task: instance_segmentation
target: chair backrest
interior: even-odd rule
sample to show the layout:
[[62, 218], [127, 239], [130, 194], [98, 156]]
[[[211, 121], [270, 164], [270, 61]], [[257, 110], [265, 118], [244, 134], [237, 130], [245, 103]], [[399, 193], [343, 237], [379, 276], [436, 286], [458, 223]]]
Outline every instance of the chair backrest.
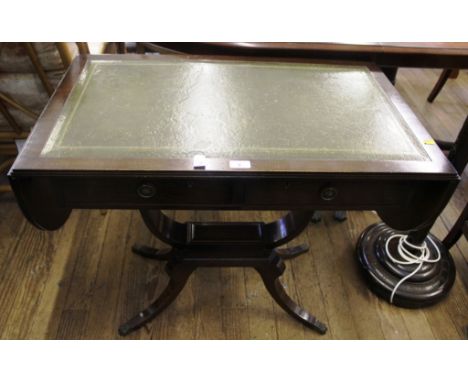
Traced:
[[[55, 88], [74, 55], [80, 51], [75, 43], [33, 43], [24, 42], [20, 43], [0, 43], [0, 122], [1, 142], [12, 138], [3, 132], [12, 131], [18, 135], [22, 135], [30, 130]], [[68, 57], [63, 54], [66, 49]]]
[[[63, 74], [77, 53], [89, 54], [87, 43], [36, 43], [22, 42], [20, 43], [0, 43], [0, 175], [7, 171], [13, 162], [17, 152], [16, 142], [26, 139], [43, 108], [46, 104]], [[0, 182], [0, 193], [9, 191], [9, 186]]]

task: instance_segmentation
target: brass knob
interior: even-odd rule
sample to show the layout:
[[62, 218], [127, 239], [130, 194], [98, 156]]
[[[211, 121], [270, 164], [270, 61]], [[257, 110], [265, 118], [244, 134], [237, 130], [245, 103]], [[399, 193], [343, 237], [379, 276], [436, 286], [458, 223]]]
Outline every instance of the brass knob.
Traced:
[[137, 190], [137, 194], [142, 198], [149, 199], [147, 198], [152, 198], [156, 193], [156, 189], [154, 185], [148, 183], [144, 183], [139, 186]]
[[336, 198], [338, 191], [336, 188], [332, 187], [326, 187], [321, 190], [320, 195], [321, 199], [326, 201], [330, 201]]

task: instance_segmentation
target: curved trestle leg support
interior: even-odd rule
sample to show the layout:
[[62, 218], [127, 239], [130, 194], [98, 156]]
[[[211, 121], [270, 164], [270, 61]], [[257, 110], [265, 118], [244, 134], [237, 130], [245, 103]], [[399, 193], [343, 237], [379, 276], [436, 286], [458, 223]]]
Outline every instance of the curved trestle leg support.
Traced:
[[265, 265], [256, 267], [255, 268], [260, 275], [266, 288], [277, 304], [291, 316], [309, 328], [315, 330], [321, 334], [325, 334], [327, 330], [326, 325], [319, 321], [317, 318], [301, 307], [289, 297], [279, 279], [285, 269], [285, 265], [281, 258], [273, 254]]
[[307, 253], [309, 250], [309, 246], [305, 244], [301, 244], [296, 246], [287, 248], [276, 248], [272, 251], [284, 260], [288, 260], [297, 257], [302, 254]]
[[185, 264], [180, 264], [169, 262], [166, 266], [166, 271], [170, 277], [169, 283], [157, 299], [148, 307], [135, 316], [127, 322], [123, 324], [119, 327], [119, 334], [123, 336], [141, 327], [154, 318], [175, 300], [184, 287], [190, 275], [194, 271], [195, 267]]
[[132, 252], [142, 257], [154, 260], [165, 261], [169, 261], [173, 252], [172, 248], [162, 250], [148, 246], [136, 244], [132, 246]]
[[198, 267], [254, 267], [259, 273], [267, 289], [275, 301], [290, 315], [308, 327], [324, 334], [327, 330], [326, 326], [292, 300], [287, 294], [279, 280], [285, 269], [282, 259], [290, 259], [308, 251], [308, 246], [300, 245], [289, 248], [276, 248], [293, 240], [307, 227], [312, 215], [313, 211], [293, 211], [277, 221], [269, 223], [257, 222], [224, 223], [220, 222], [207, 223], [195, 222], [179, 223], [169, 218], [160, 211], [154, 210], [142, 210], [141, 213], [147, 226], [155, 236], [173, 248], [161, 250], [137, 244], [132, 248], [133, 252], [146, 258], [163, 261], [167, 261], [166, 270], [170, 277], [167, 287], [151, 305], [119, 328], [119, 334], [125, 335], [141, 327], [161, 313], [177, 296], [185, 285], [191, 273]]

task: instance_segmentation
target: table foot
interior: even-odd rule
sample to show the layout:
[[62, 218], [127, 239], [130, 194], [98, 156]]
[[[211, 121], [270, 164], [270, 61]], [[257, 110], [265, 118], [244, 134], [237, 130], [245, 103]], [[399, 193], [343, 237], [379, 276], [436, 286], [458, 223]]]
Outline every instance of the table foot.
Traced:
[[[345, 221], [347, 219], [347, 215], [346, 211], [334, 211], [333, 216], [334, 220], [341, 222]], [[311, 222], [314, 223], [319, 223], [322, 219], [321, 212], [319, 211], [314, 211], [313, 215], [312, 213]]]
[[333, 214], [334, 220], [335, 220], [339, 222], [343, 222], [343, 221], [347, 220], [347, 215], [346, 211], [334, 211], [334, 216]]
[[276, 248], [272, 251], [284, 260], [288, 259], [292, 259], [296, 257], [309, 251], [309, 246], [305, 244], [301, 244], [293, 247], [287, 248]]
[[255, 268], [260, 275], [266, 288], [277, 304], [291, 316], [309, 328], [314, 330], [321, 334], [325, 334], [327, 330], [326, 325], [319, 321], [317, 318], [301, 307], [294, 301], [289, 296], [286, 292], [279, 278], [283, 273], [285, 269], [284, 261], [275, 255], [270, 257], [270, 260], [268, 265]]
[[119, 327], [118, 331], [120, 335], [124, 336], [141, 327], [153, 319], [175, 300], [184, 287], [194, 268], [185, 264], [167, 263], [166, 270], [170, 277], [169, 283], [157, 299], [148, 307]]
[[[383, 223], [378, 223], [367, 228], [362, 234], [358, 241], [356, 249], [358, 261], [364, 276], [370, 288], [374, 293], [388, 301], [393, 297], [392, 304], [408, 308], [418, 308], [432, 305], [440, 301], [448, 294], [454, 283], [456, 271], [452, 257], [442, 243], [434, 236], [429, 234], [425, 242], [430, 253], [429, 258], [435, 259], [440, 252], [440, 261], [432, 263], [424, 263], [418, 271], [395, 289], [400, 280], [414, 271], [419, 264], [400, 264], [393, 261], [388, 255], [386, 249], [386, 242], [393, 235], [403, 233], [394, 230]], [[402, 259], [397, 250], [398, 239], [392, 239], [388, 244], [389, 251], [394, 259]]]
[[319, 211], [314, 211], [311, 217], [311, 222], [314, 223], [319, 223], [322, 219], [321, 212]]
[[142, 257], [160, 261], [168, 261], [171, 256], [173, 251], [171, 248], [167, 249], [162, 249], [162, 250], [148, 246], [136, 244], [132, 246], [132, 252]]

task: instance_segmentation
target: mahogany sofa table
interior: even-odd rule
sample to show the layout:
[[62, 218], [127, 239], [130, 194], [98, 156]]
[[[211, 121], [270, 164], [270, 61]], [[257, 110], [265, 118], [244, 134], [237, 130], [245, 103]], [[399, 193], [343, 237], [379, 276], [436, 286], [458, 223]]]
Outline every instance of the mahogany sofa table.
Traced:
[[[459, 180], [458, 175], [424, 128], [378, 68], [371, 66], [353, 66], [340, 63], [305, 63], [218, 59], [190, 56], [81, 56], [74, 61], [39, 120], [8, 175], [22, 211], [32, 224], [42, 229], [55, 230], [64, 224], [72, 209], [139, 209], [147, 226], [156, 237], [171, 246], [170, 251], [136, 245], [133, 251], [146, 257], [166, 261], [170, 282], [153, 304], [119, 328], [122, 336], [142, 326], [166, 308], [182, 290], [191, 273], [198, 267], [253, 267], [259, 272], [269, 293], [284, 310], [303, 324], [324, 334], [326, 326], [288, 297], [279, 279], [285, 268], [283, 260], [308, 251], [306, 247], [280, 248], [306, 229], [314, 210], [376, 210], [385, 223], [372, 226], [364, 232], [357, 246], [358, 258], [371, 288], [386, 299], [402, 276], [412, 271], [415, 267], [391, 264], [382, 248], [393, 230], [405, 230], [412, 245], [426, 244], [431, 252], [441, 251], [443, 258], [436, 264], [425, 264], [419, 273], [398, 289], [393, 303], [405, 306], [424, 306], [440, 300], [452, 286], [455, 275], [453, 261], [439, 241], [427, 233], [450, 198]], [[285, 217], [274, 222], [175, 222], [161, 211], [173, 209], [208, 210], [289, 210]]]

